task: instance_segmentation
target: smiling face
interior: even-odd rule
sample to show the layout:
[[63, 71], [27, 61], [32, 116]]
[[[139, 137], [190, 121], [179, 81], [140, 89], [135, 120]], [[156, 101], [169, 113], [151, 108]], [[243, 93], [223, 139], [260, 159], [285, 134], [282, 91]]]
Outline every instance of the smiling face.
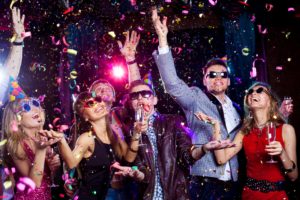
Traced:
[[[222, 65], [216, 64], [217, 65], [212, 65], [208, 68], [207, 69], [205, 75], [204, 73], [203, 83], [206, 87], [208, 91], [209, 92], [215, 95], [225, 94], [225, 93], [227, 89], [230, 84], [230, 80], [228, 77], [227, 73], [227, 69]], [[217, 76], [212, 76], [211, 74], [215, 74]], [[226, 76], [223, 75], [226, 74]]]
[[250, 110], [261, 109], [265, 109], [266, 107], [269, 111], [271, 103], [270, 94], [270, 93], [267, 88], [263, 86], [257, 85], [248, 91], [246, 98], [247, 104]]
[[75, 112], [81, 116], [83, 118], [91, 122], [94, 121], [96, 121], [104, 117], [109, 114], [110, 107], [108, 104], [108, 102], [104, 101], [103, 100], [101, 97], [95, 97], [94, 99], [90, 93], [84, 92], [86, 93], [81, 93], [75, 103]]

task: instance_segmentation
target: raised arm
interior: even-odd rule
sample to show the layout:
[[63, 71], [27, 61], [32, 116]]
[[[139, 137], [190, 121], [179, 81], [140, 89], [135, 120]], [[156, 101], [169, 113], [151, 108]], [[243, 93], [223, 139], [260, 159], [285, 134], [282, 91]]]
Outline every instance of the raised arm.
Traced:
[[[190, 108], [191, 104], [193, 104], [196, 98], [193, 89], [189, 88], [187, 84], [178, 77], [176, 71], [174, 61], [168, 45], [167, 38], [168, 29], [167, 24], [167, 17], [163, 17], [161, 22], [160, 18], [157, 13], [157, 9], [152, 9], [152, 19], [156, 32], [158, 36], [159, 42], [158, 53], [156, 50], [153, 54], [156, 64], [158, 68], [166, 90], [175, 100], [179, 104], [185, 109]], [[197, 99], [201, 101], [201, 98]]]
[[126, 39], [123, 45], [121, 42], [122, 41], [117, 41], [120, 49], [121, 54], [123, 55], [126, 61], [128, 68], [128, 82], [130, 83], [136, 80], [140, 80], [142, 78], [141, 77], [136, 60], [136, 48], [138, 44], [140, 39], [140, 35], [135, 31], [132, 31], [130, 36], [130, 34], [128, 30], [126, 33]]
[[12, 42], [12, 46], [8, 56], [4, 64], [7, 70], [9, 75], [16, 79], [19, 73], [22, 61], [23, 51], [23, 38], [21, 34], [25, 32], [24, 25], [25, 15], [21, 16], [20, 9], [19, 9], [15, 7], [12, 10], [12, 17], [13, 25], [14, 37], [13, 35], [14, 41]]

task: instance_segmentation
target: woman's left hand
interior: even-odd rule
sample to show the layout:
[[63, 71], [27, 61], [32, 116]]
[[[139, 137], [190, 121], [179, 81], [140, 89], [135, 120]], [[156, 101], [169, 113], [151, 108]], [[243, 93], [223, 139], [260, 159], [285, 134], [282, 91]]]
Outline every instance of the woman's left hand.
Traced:
[[269, 142], [271, 143], [265, 146], [267, 147], [265, 149], [268, 154], [273, 156], [274, 155], [281, 155], [283, 151], [283, 148], [280, 142], [276, 141], [271, 141], [273, 142]]

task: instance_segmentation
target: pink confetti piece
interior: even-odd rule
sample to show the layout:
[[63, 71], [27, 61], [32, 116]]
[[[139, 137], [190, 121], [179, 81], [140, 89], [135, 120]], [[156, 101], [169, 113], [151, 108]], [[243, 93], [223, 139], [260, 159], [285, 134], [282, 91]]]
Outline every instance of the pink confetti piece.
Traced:
[[173, 1], [171, 0], [165, 0], [166, 3], [171, 3]]
[[17, 189], [20, 191], [24, 191], [26, 187], [26, 185], [22, 183], [17, 183]]
[[182, 14], [188, 14], [190, 12], [187, 10], [182, 10]]
[[55, 41], [55, 36], [50, 36], [51, 38], [52, 44], [56, 45], [57, 46], [61, 44], [61, 41], [59, 40]]
[[218, 1], [216, 0], [209, 0], [209, 3], [213, 6], [215, 6], [216, 5]]
[[78, 200], [79, 198], [79, 196], [77, 194], [74, 198], [74, 200]]
[[257, 72], [256, 67], [252, 67], [252, 70], [250, 72], [250, 76], [251, 78], [255, 78], [257, 76]]
[[73, 11], [74, 10], [74, 6], [72, 6], [68, 8], [62, 13], [65, 15]]
[[289, 7], [288, 10], [288, 12], [294, 12], [295, 10], [295, 8], [291, 7]]
[[65, 36], [63, 36], [62, 40], [64, 45], [68, 47], [70, 46], [66, 40]]
[[28, 186], [29, 186], [28, 193], [29, 193], [36, 188], [36, 185], [33, 180], [27, 177], [22, 177], [19, 179], [19, 183], [22, 183]]
[[136, 6], [136, 0], [130, 0], [131, 6]]
[[276, 70], [278, 71], [282, 71], [283, 70], [283, 66], [276, 66]]
[[144, 29], [144, 28], [140, 26], [139, 25], [137, 29], [140, 31], [143, 31]]
[[27, 37], [31, 37], [32, 36], [31, 32], [22, 32], [21, 35], [21, 37], [26, 38]]

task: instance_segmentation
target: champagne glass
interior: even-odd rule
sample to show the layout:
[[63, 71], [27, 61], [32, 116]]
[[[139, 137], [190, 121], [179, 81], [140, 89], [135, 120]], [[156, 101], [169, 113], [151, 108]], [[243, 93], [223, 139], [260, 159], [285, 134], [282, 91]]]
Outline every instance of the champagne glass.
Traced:
[[[143, 122], [144, 118], [144, 110], [142, 105], [139, 105], [139, 106], [136, 111], [135, 114], [135, 121], [138, 122]], [[147, 144], [144, 144], [142, 139], [142, 135], [141, 135], [139, 139], [139, 146], [144, 146]], [[141, 134], [143, 133], [139, 133]]]
[[[275, 122], [270, 122], [268, 125], [267, 132], [267, 137], [269, 145], [271, 141], [272, 142], [276, 140], [276, 127], [274, 123]], [[266, 163], [277, 163], [277, 161], [273, 159], [273, 157], [274, 156], [270, 155], [270, 160], [266, 161]]]
[[[56, 155], [57, 146], [53, 148], [51, 147], [47, 149], [47, 157], [50, 158]], [[55, 184], [55, 171], [51, 171], [50, 178], [51, 176], [51, 185], [49, 187], [53, 188], [55, 187], [59, 187], [59, 185]]]

